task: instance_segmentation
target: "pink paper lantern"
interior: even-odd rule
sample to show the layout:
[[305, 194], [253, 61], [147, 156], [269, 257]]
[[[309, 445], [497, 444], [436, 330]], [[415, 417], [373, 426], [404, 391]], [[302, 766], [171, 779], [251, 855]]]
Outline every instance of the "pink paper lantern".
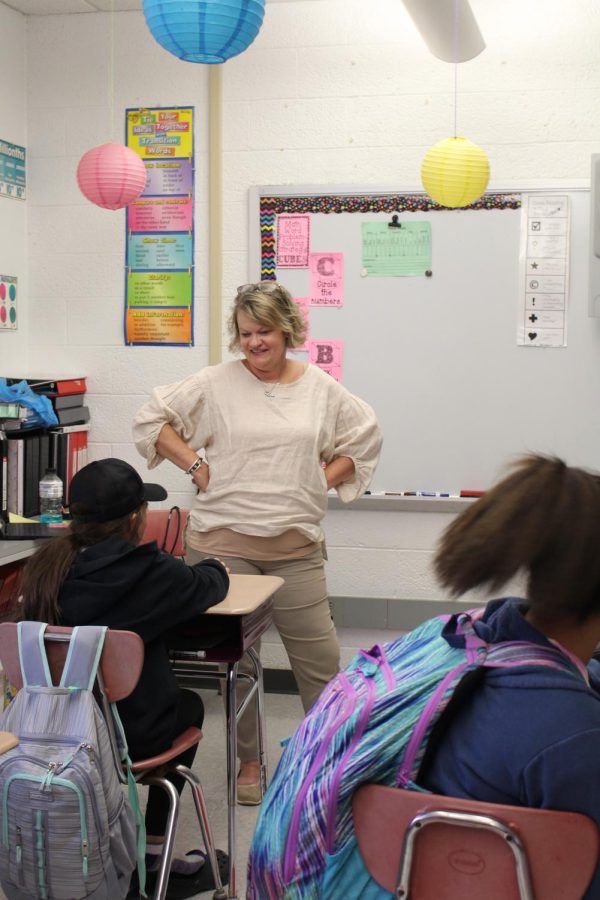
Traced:
[[145, 187], [147, 176], [145, 165], [139, 155], [124, 145], [111, 142], [96, 147], [88, 151], [82, 156], [77, 169], [77, 179], [80, 190], [88, 200], [100, 207], [113, 210], [123, 208], [139, 197]]

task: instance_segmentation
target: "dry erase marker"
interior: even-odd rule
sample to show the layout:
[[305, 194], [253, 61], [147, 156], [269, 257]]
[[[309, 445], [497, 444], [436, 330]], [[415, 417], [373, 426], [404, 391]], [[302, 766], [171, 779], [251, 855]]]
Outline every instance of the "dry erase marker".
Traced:
[[405, 491], [404, 496], [431, 497], [431, 498], [442, 497], [449, 497], [451, 496], [449, 492], [443, 492], [421, 491]]

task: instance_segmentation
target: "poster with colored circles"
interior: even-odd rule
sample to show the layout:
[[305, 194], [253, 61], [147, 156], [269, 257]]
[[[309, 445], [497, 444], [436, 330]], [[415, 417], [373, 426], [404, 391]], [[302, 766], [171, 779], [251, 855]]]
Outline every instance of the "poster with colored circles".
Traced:
[[16, 276], [0, 275], [0, 330], [17, 330], [18, 326], [17, 306], [18, 296], [17, 284], [18, 280]]

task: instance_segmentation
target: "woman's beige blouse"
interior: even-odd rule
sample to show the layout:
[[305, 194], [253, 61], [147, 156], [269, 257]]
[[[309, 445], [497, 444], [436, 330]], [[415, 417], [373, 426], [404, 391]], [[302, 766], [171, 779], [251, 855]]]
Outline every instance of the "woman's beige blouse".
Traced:
[[308, 365], [301, 378], [289, 385], [268, 385], [254, 377], [239, 360], [206, 368], [177, 383], [155, 388], [150, 401], [141, 408], [134, 420], [133, 433], [136, 446], [152, 469], [162, 461], [154, 445], [164, 424], [169, 423], [190, 448], [205, 450], [210, 466], [210, 481], [207, 492], [199, 492], [190, 513], [190, 527], [199, 533], [225, 527], [244, 534], [272, 537], [295, 528], [315, 542], [322, 539], [320, 524], [327, 508], [327, 486], [321, 460], [327, 463], [337, 456], [351, 457], [356, 467], [353, 478], [337, 487], [338, 496], [347, 503], [366, 491], [378, 460], [382, 439], [373, 409], [315, 366]]

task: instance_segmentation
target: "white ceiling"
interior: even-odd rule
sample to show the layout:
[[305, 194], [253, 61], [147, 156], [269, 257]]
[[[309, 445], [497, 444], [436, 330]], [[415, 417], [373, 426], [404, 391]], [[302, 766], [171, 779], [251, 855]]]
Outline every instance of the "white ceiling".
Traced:
[[[113, 0], [1, 0], [5, 5], [26, 15], [47, 15], [77, 13], [87, 13], [99, 11], [110, 11], [113, 7]], [[142, 0], [114, 0], [114, 7], [115, 11], [137, 10], [141, 9]], [[265, 0], [269, 3], [278, 2], [290, 2], [290, 0]]]
[[[1, 0], [4, 4], [24, 14], [31, 15], [47, 15], [71, 13], [85, 13], [101, 11], [110, 11], [112, 7], [112, 0]], [[141, 9], [141, 0], [114, 0], [114, 9], [119, 11], [137, 9]]]

